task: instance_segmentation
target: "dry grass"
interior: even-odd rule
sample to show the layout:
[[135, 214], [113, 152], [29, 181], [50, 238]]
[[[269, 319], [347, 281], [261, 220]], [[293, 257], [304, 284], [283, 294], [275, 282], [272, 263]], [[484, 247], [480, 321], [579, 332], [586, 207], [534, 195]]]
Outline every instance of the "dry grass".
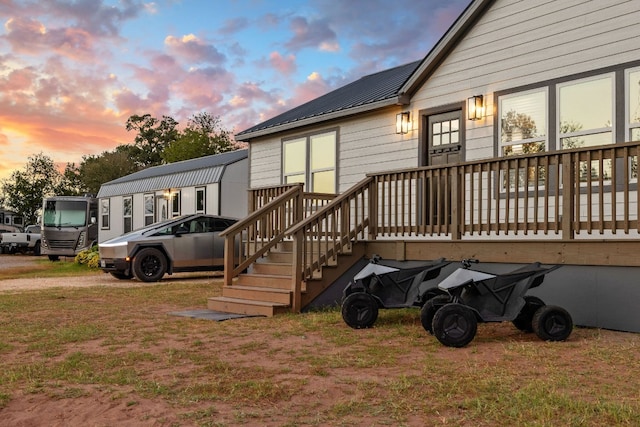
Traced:
[[[253, 318], [216, 322], [170, 316], [168, 312], [206, 307], [206, 298], [220, 293], [220, 281], [210, 280], [203, 282], [169, 281], [157, 285], [122, 288], [98, 287], [78, 289], [61, 288], [0, 295], [0, 355], [3, 367], [0, 373], [0, 425], [15, 425], [28, 410], [51, 425], [187, 425], [210, 426], [253, 425], [295, 426], [310, 425], [358, 426], [363, 425], [472, 425], [477, 426], [640, 425], [640, 404], [638, 397], [640, 358], [640, 335], [578, 328], [566, 343], [545, 343], [506, 324], [480, 324], [477, 338], [465, 349], [444, 348], [421, 328], [416, 310], [383, 310], [374, 328], [354, 331], [344, 324], [338, 310], [265, 318]], [[55, 423], [57, 413], [64, 421]]]

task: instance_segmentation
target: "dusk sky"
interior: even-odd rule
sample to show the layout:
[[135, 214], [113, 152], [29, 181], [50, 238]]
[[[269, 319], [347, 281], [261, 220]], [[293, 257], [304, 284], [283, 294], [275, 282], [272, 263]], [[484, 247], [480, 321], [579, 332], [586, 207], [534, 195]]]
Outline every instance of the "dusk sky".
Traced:
[[96, 155], [133, 141], [134, 134], [125, 131], [125, 123], [131, 115], [171, 116], [183, 126], [189, 116], [202, 112], [221, 117], [222, 127], [236, 133], [368, 74], [423, 58], [470, 2], [465, 0], [170, 0], [0, 0], [0, 179], [25, 166], [28, 156], [43, 152], [63, 168], [67, 162], [80, 163], [83, 155]]

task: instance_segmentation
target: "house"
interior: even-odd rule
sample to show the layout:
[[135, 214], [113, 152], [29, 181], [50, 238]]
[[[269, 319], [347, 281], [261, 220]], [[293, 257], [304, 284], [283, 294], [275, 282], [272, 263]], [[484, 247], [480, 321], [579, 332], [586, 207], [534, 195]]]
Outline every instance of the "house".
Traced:
[[97, 196], [99, 200], [99, 243], [149, 224], [166, 219], [186, 214], [201, 213], [242, 218], [247, 214], [248, 162], [248, 151], [245, 149], [152, 167], [111, 181], [102, 185]]
[[[222, 296], [209, 299], [209, 308], [270, 315], [286, 311], [300, 312], [364, 256], [379, 254], [385, 259], [412, 260], [480, 258], [488, 270], [504, 271], [532, 261], [562, 265], [535, 292], [549, 303], [556, 303], [570, 310], [577, 324], [640, 332], [638, 273], [640, 265], [638, 160], [640, 129], [640, 4], [624, 0], [549, 0], [534, 2], [518, 0], [474, 0], [428, 54], [420, 61], [372, 74], [237, 134], [236, 139], [249, 143], [250, 216], [225, 232], [228, 242], [248, 235], [245, 253], [239, 258], [229, 257]], [[257, 284], [265, 288], [268, 281], [274, 290], [250, 291]]]

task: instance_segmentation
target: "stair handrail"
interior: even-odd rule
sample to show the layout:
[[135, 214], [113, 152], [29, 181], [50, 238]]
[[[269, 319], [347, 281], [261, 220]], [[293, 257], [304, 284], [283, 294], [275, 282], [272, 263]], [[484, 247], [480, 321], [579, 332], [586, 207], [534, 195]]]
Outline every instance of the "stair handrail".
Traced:
[[[371, 188], [374, 181], [373, 177], [366, 177], [357, 184], [353, 186], [346, 192], [339, 195], [326, 205], [313, 214], [294, 225], [285, 231], [286, 236], [292, 238], [293, 242], [292, 278], [291, 289], [293, 294], [292, 311], [298, 313], [301, 309], [301, 294], [302, 282], [312, 277], [314, 270], [318, 270], [324, 266], [328, 265], [328, 261], [344, 251], [345, 246], [351, 243], [353, 239], [369, 225], [370, 212], [364, 213], [364, 193], [369, 189], [369, 198], [371, 199]], [[334, 217], [332, 233], [333, 243], [329, 246], [328, 237], [328, 231], [325, 227], [324, 235], [325, 239], [325, 247], [322, 251], [320, 239], [316, 239], [318, 246], [317, 254], [314, 254], [305, 236], [306, 230], [312, 230], [315, 224], [319, 225], [325, 218], [327, 223], [330, 215]], [[361, 206], [363, 213], [361, 221], [355, 220], [356, 224], [351, 224], [350, 212], [346, 212], [345, 206], [349, 205], [358, 195], [362, 195], [363, 200]], [[340, 211], [340, 230], [336, 230], [337, 211]], [[372, 200], [368, 200], [370, 211]]]
[[[277, 230], [277, 234], [270, 237], [269, 241], [258, 249], [251, 255], [248, 254], [248, 247], [245, 255], [242, 250], [242, 234], [245, 233], [248, 235], [250, 227], [255, 226], [260, 220], [286, 206], [289, 201], [294, 200], [293, 222], [296, 223], [302, 218], [302, 207], [303, 185], [299, 184], [288, 190], [262, 207], [223, 231], [219, 235], [225, 239], [224, 258], [224, 286], [231, 286], [233, 278], [236, 277], [256, 260], [263, 255], [277, 244], [282, 241], [286, 234], [284, 226]], [[236, 250], [235, 243], [236, 238], [240, 238], [240, 253]], [[236, 266], [236, 256], [239, 261]], [[280, 218], [285, 217], [282, 214]]]

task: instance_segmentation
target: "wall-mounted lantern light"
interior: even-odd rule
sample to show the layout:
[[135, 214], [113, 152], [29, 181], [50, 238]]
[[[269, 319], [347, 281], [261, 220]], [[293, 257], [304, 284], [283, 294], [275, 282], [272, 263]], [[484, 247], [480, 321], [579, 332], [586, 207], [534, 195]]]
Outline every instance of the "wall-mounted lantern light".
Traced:
[[469, 120], [478, 120], [482, 118], [484, 113], [483, 96], [481, 95], [476, 95], [468, 98], [468, 112], [467, 116]]
[[404, 134], [408, 133], [409, 130], [409, 126], [410, 112], [406, 112], [398, 113], [396, 116], [396, 133], [399, 134]]

